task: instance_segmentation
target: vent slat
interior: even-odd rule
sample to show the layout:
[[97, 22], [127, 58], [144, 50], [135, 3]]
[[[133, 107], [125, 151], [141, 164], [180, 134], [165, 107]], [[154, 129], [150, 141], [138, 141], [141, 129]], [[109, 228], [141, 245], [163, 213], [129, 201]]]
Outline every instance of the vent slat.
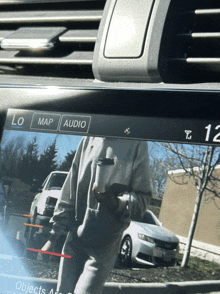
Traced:
[[[62, 1], [60, 0], [25, 0], [25, 2], [24, 4], [24, 0], [1, 0], [0, 5], [0, 6], [3, 5], [7, 5], [22, 4], [20, 5], [29, 4], [37, 4], [35, 3], [39, 4], [52, 3], [58, 3]], [[65, 2], [75, 2], [75, 0], [65, 0]], [[106, 0], [95, 0], [98, 1], [103, 2]], [[84, 1], [90, 1], [88, 0], [81, 0]]]
[[60, 22], [81, 21], [85, 22], [90, 21], [100, 21], [102, 17], [102, 11], [98, 10], [80, 11], [74, 11], [70, 10], [68, 11], [64, 11], [60, 10], [62, 11], [30, 11], [8, 12], [0, 12], [0, 24], [3, 23], [5, 24], [10, 23], [35, 23], [56, 22]]
[[0, 30], [0, 42], [6, 37], [10, 35], [10, 34], [14, 32], [15, 31], [4, 30]]
[[197, 15], [209, 15], [220, 14], [220, 9], [196, 9], [194, 13]]
[[36, 65], [34, 64], [47, 65], [90, 65], [92, 64], [93, 56], [93, 52], [84, 52], [76, 51], [65, 57], [54, 58], [50, 57], [17, 57], [15, 56], [19, 53], [18, 52], [4, 51], [0, 51], [0, 63], [3, 64], [31, 64]]
[[182, 34], [178, 34], [178, 37], [182, 37], [193, 38], [197, 39], [198, 38], [220, 38], [220, 32], [211, 33], [211, 32], [206, 33], [200, 32], [202, 33], [194, 33]]
[[206, 33], [200, 32], [202, 33], [193, 33], [191, 34], [192, 38], [220, 38], [220, 32], [211, 33], [211, 32]]
[[206, 65], [205, 64], [209, 65], [213, 64], [214, 65], [220, 65], [220, 58], [186, 58], [186, 62], [189, 63], [198, 64], [202, 64]]
[[206, 71], [210, 73], [209, 74], [215, 73], [219, 73], [220, 67], [220, 58], [187, 58], [186, 61], [186, 63], [192, 66], [195, 66], [201, 69]]
[[[89, 42], [93, 43], [95, 42], [97, 38], [98, 30], [70, 30], [68, 31], [59, 37], [59, 41], [62, 43], [67, 43], [80, 42], [85, 43]], [[0, 30], [0, 42], [6, 37], [13, 33], [15, 31], [11, 30]]]
[[196, 64], [205, 64], [203, 65], [208, 64], [206, 65], [211, 64], [220, 64], [220, 58], [195, 58], [189, 57], [191, 58], [174, 58], [170, 59], [170, 61], [174, 62], [178, 61], [177, 62], [187, 63]]
[[59, 41], [63, 43], [81, 42], [84, 43], [90, 42], [94, 43], [96, 41], [98, 32], [97, 30], [70, 30], [68, 31], [59, 37]]

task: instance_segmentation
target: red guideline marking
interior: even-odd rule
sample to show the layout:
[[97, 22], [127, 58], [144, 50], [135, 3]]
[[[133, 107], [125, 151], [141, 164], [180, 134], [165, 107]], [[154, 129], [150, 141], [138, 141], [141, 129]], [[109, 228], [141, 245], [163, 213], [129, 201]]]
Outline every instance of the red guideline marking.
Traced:
[[23, 216], [32, 218], [34, 216], [31, 215], [23, 214]]
[[30, 248], [26, 248], [27, 250], [32, 251], [39, 252], [40, 253], [53, 255], [61, 257], [70, 258], [71, 258], [71, 256], [60, 254], [46, 251]]
[[24, 223], [24, 225], [29, 226], [41, 228], [43, 228], [43, 226], [39, 225], [30, 224], [26, 223]]

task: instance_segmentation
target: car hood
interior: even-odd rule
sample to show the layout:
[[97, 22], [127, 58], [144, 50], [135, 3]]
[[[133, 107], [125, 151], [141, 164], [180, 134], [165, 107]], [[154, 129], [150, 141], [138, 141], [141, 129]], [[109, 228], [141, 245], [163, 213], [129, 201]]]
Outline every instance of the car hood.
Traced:
[[61, 194], [61, 190], [45, 190], [41, 193], [42, 197], [48, 198], [46, 197], [52, 197], [57, 199], [59, 198]]
[[131, 222], [131, 226], [133, 224], [136, 228], [134, 229], [138, 232], [144, 233], [150, 237], [161, 240], [167, 242], [179, 242], [179, 241], [176, 235], [169, 230], [165, 228], [162, 226], [160, 226], [148, 224], [137, 222]]

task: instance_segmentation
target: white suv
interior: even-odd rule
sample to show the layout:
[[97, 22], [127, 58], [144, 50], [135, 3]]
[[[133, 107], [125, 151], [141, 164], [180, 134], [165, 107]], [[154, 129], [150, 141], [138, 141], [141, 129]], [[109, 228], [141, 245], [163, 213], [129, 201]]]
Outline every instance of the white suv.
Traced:
[[42, 189], [40, 189], [40, 193], [37, 194], [34, 198], [33, 203], [32, 201], [30, 212], [30, 216], [31, 214], [35, 220], [38, 215], [47, 217], [51, 217], [53, 215], [53, 211], [56, 204], [57, 200], [60, 196], [62, 187], [67, 176], [68, 172], [58, 171], [54, 171], [49, 174], [45, 180], [42, 185]]
[[[68, 172], [58, 171], [52, 171], [48, 176], [43, 183], [39, 193], [35, 196], [30, 209], [30, 217], [27, 222], [34, 226], [27, 226], [25, 232], [26, 244], [28, 248], [40, 249], [47, 240], [51, 229], [51, 225], [49, 221], [53, 214], [56, 203], [60, 196], [63, 185], [67, 176]], [[34, 258], [37, 256], [36, 252], [26, 250], [27, 257]]]

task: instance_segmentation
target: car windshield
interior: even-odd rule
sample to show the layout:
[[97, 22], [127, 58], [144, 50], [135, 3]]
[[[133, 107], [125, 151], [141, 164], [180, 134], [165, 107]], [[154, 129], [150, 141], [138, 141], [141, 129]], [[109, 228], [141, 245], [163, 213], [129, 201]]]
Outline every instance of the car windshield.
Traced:
[[61, 173], [55, 173], [53, 174], [52, 174], [45, 188], [45, 190], [61, 190], [62, 187], [66, 178], [67, 174]]
[[159, 225], [159, 221], [157, 221], [156, 217], [152, 217], [154, 216], [148, 211], [146, 211], [143, 217], [142, 222], [148, 224], [155, 225]]

